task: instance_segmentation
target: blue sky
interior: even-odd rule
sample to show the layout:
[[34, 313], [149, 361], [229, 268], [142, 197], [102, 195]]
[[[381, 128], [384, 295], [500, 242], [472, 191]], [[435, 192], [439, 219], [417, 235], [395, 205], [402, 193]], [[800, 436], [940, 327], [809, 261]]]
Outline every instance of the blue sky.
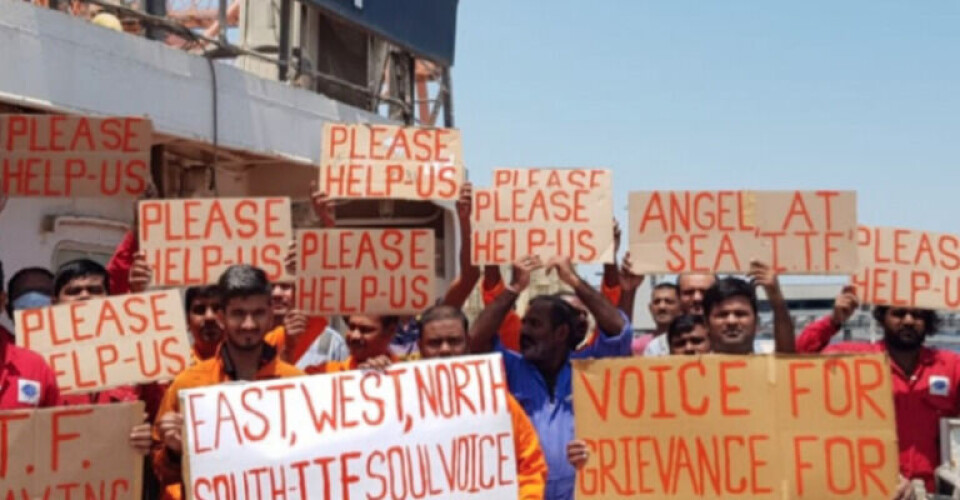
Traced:
[[859, 220], [865, 224], [899, 226], [960, 233], [960, 2], [937, 0], [922, 2], [867, 0], [780, 2], [648, 0], [607, 2], [463, 0], [459, 7], [456, 61], [453, 72], [455, 119], [464, 136], [464, 154], [475, 185], [488, 185], [493, 166], [602, 166], [614, 170], [616, 215], [625, 223], [627, 192], [649, 189], [770, 188], [833, 188], [858, 190]]

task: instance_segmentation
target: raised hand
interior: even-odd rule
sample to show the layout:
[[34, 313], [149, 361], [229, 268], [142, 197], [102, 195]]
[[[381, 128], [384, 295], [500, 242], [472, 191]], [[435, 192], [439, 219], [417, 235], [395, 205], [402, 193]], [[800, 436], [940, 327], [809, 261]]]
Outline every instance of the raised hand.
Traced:
[[630, 252], [628, 251], [624, 256], [619, 273], [621, 287], [624, 292], [634, 291], [641, 286], [645, 278], [645, 276], [641, 274], [635, 274], [633, 270], [634, 266], [632, 261]]
[[466, 182], [461, 186], [460, 197], [457, 201], [456, 205], [457, 209], [457, 213], [460, 221], [469, 221], [472, 210], [472, 185], [470, 182]]
[[757, 260], [750, 261], [750, 269], [747, 275], [756, 286], [762, 287], [768, 296], [775, 294], [780, 295], [780, 287], [777, 274], [772, 267], [764, 262]]
[[332, 227], [336, 225], [335, 208], [333, 201], [328, 198], [327, 194], [317, 189], [316, 181], [312, 181], [311, 186], [312, 192], [311, 199], [314, 212], [319, 219], [324, 227]]
[[131, 293], [139, 293], [145, 291], [152, 281], [152, 269], [146, 260], [146, 255], [143, 251], [135, 253], [129, 275], [129, 284]]
[[572, 288], [576, 288], [576, 287], [580, 280], [579, 274], [577, 274], [569, 257], [561, 256], [554, 256], [547, 262], [547, 273], [556, 272], [559, 279]]
[[511, 281], [509, 288], [516, 293], [519, 294], [529, 286], [532, 272], [543, 267], [543, 264], [539, 256], [525, 256], [514, 262]]
[[840, 326], [852, 317], [859, 306], [859, 300], [855, 293], [856, 291], [855, 287], [851, 285], [847, 285], [842, 290], [840, 294], [836, 297], [833, 310], [832, 319], [835, 325]]

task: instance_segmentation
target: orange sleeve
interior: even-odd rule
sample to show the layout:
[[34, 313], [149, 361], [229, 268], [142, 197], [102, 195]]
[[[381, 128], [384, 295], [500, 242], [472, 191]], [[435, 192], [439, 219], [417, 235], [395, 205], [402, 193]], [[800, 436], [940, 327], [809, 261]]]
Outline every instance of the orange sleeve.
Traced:
[[605, 283], [601, 282], [601, 292], [604, 297], [611, 303], [616, 307], [619, 307], [621, 297], [622, 293], [622, 289], [620, 285], [608, 286]]
[[[501, 344], [505, 347], [510, 350], [519, 352], [520, 348], [519, 341], [520, 334], [521, 318], [514, 310], [510, 310], [501, 324], [498, 332]], [[488, 305], [501, 293], [506, 290], [506, 286], [501, 278], [493, 287], [488, 288], [485, 286], [481, 285], [484, 305]]]
[[513, 396], [508, 394], [507, 401], [512, 421], [514, 436], [514, 443], [517, 465], [518, 500], [541, 500], [544, 496], [548, 467], [542, 451], [537, 433], [525, 412]]
[[277, 349], [278, 352], [284, 349], [286, 336], [285, 335], [285, 329], [283, 325], [281, 325], [268, 332], [264, 338], [264, 342]]
[[[168, 452], [163, 442], [163, 438], [159, 431], [159, 420], [166, 414], [172, 412], [180, 412], [178, 394], [180, 389], [213, 385], [218, 384], [216, 366], [217, 360], [208, 360], [192, 367], [181, 373], [168, 388], [159, 404], [153, 429], [153, 439], [154, 447], [151, 458], [154, 472], [161, 485], [178, 485], [182, 481], [181, 462], [181, 456]], [[171, 498], [168, 494], [163, 498]]]
[[281, 378], [292, 377], [296, 377], [305, 375], [305, 373], [293, 365], [283, 362], [279, 362], [276, 371], [276, 376]]
[[520, 342], [519, 344], [521, 325], [521, 318], [515, 311], [511, 310], [507, 314], [499, 330], [499, 335], [501, 343], [507, 349], [518, 352], [520, 351]]
[[353, 361], [353, 357], [351, 356], [342, 361], [327, 361], [323, 363], [307, 367], [302, 371], [308, 375], [334, 373], [349, 371], [355, 369], [356, 365]]
[[168, 412], [179, 412], [177, 394], [180, 388], [179, 377], [169, 388], [160, 403], [157, 413], [157, 419], [153, 427], [153, 440], [152, 463], [154, 472], [159, 482], [164, 486], [168, 485], [179, 484], [182, 478], [181, 465], [181, 457], [168, 453], [159, 430], [159, 419]]
[[161, 500], [182, 500], [181, 484], [170, 484], [165, 488], [162, 495]]
[[489, 288], [482, 283], [481, 285], [482, 297], [484, 305], [489, 305], [499, 294], [503, 292], [506, 288], [504, 281], [501, 278], [494, 286]]

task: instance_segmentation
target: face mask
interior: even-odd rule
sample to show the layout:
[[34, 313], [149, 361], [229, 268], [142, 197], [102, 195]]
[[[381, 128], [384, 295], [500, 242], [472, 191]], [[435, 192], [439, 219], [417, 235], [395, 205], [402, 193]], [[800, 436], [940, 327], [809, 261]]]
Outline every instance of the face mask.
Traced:
[[52, 298], [44, 293], [35, 291], [27, 292], [13, 300], [12, 305], [12, 310], [24, 310], [35, 309], [50, 306], [52, 303]]

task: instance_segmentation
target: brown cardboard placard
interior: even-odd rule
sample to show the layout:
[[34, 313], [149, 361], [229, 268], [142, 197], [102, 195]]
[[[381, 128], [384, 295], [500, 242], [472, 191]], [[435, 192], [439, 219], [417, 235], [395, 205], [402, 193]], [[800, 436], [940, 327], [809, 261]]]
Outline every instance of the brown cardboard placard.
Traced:
[[0, 426], [4, 439], [0, 439], [0, 498], [139, 498], [141, 492], [143, 459], [129, 444], [130, 429], [143, 421], [144, 404], [140, 401], [105, 405], [86, 405], [33, 410], [12, 410], [0, 412]]
[[326, 229], [322, 230], [297, 230], [296, 308], [308, 314], [322, 315], [358, 313], [381, 314], [416, 314], [433, 304], [435, 293], [435, 236], [432, 229]]
[[318, 183], [319, 189], [332, 199], [355, 198], [385, 198], [419, 200], [456, 200], [465, 178], [460, 130], [440, 128], [400, 127], [392, 125], [325, 123], [323, 127], [322, 155]]
[[92, 118], [83, 116], [1, 114], [0, 119], [0, 191], [11, 197], [111, 197], [136, 198], [146, 191], [150, 180], [150, 150], [153, 138], [152, 124], [149, 120], [135, 117]]
[[629, 358], [575, 361], [573, 379], [576, 437], [587, 442], [590, 460], [578, 474], [576, 493], [578, 499], [674, 498], [745, 498], [768, 499], [797, 498], [891, 498], [898, 482], [899, 465], [889, 361], [881, 354], [812, 357], [728, 356]]
[[898, 228], [861, 226], [858, 230], [858, 246], [860, 267], [852, 278], [852, 283], [857, 289], [857, 296], [866, 304], [902, 307], [913, 307], [940, 310], [960, 310], [960, 237], [950, 234]]
[[848, 274], [857, 268], [856, 235], [856, 195], [854, 191], [647, 191], [630, 193], [628, 235], [631, 253], [638, 273], [712, 273], [723, 272], [742, 273], [749, 270], [750, 261], [755, 259], [770, 265], [780, 274]]
[[612, 175], [609, 170], [599, 169], [496, 169], [493, 174], [493, 188], [475, 190], [473, 198], [471, 261], [476, 264], [509, 264], [526, 255], [539, 255], [544, 261], [555, 256], [566, 256], [576, 263], [612, 263], [614, 259], [612, 200]]
[[161, 286], [189, 286], [215, 283], [224, 269], [234, 264], [249, 264], [263, 269], [271, 282], [286, 278], [284, 260], [293, 237], [290, 199], [283, 197], [271, 198], [241, 198], [146, 200], [139, 202], [139, 245], [153, 271], [153, 284]]
[[171, 379], [186, 368], [190, 361], [190, 344], [180, 291], [167, 290], [81, 301], [38, 309], [16, 311], [16, 344], [41, 354], [53, 369], [62, 393], [73, 394], [93, 392], [116, 386]]

